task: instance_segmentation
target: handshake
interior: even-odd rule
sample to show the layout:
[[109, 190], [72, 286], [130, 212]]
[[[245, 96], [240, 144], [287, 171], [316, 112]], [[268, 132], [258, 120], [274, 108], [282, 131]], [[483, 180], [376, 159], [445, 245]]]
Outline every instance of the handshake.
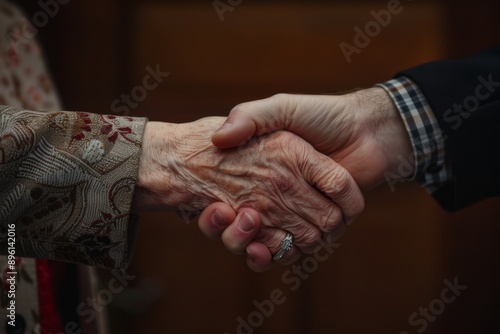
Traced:
[[[413, 153], [411, 142], [402, 119], [391, 98], [383, 88], [375, 87], [340, 96], [291, 95], [281, 94], [262, 100], [244, 103], [235, 107], [227, 119], [222, 117], [208, 117], [191, 123], [175, 124], [156, 122], [146, 123], [138, 176], [132, 209], [136, 212], [159, 209], [178, 210], [182, 205], [203, 210], [199, 218], [199, 227], [207, 237], [220, 238], [231, 253], [246, 254], [248, 267], [256, 271], [268, 270], [275, 263], [290, 264], [304, 253], [313, 253], [322, 241], [342, 234], [345, 228], [364, 208], [363, 193], [384, 182], [386, 173], [397, 174], [401, 156], [408, 159]], [[402, 178], [413, 176], [413, 170], [407, 170], [407, 175], [397, 175]]]

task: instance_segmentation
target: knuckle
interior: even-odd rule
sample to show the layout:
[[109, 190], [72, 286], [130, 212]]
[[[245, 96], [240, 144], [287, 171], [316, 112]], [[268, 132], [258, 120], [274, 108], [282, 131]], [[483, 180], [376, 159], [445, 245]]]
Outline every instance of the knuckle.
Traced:
[[296, 243], [302, 246], [308, 246], [313, 245], [319, 242], [319, 241], [322, 237], [322, 234], [320, 230], [315, 228], [310, 228], [303, 233], [295, 236], [295, 243]]
[[273, 186], [279, 193], [283, 193], [288, 191], [293, 188], [294, 184], [291, 179], [286, 177], [283, 175], [276, 173], [271, 173], [269, 176], [269, 180]]
[[338, 228], [339, 224], [342, 224], [343, 215], [341, 211], [338, 207], [333, 207], [328, 209], [326, 213], [321, 217], [320, 222], [321, 222], [319, 227], [323, 232], [328, 233], [332, 232]]
[[344, 210], [349, 209], [349, 216], [358, 215], [364, 210], [365, 204], [364, 198], [362, 194], [354, 181], [348, 171], [342, 168], [337, 168], [337, 170], [333, 171], [329, 181], [331, 191], [328, 195], [335, 200], [336, 203]]
[[290, 154], [296, 154], [301, 146], [297, 136], [291, 132], [285, 131], [276, 131], [271, 134], [268, 138], [266, 148], [271, 150], [278, 151], [285, 154], [282, 157], [286, 159], [290, 159]]
[[278, 131], [276, 136], [282, 140], [284, 140], [287, 144], [289, 140], [290, 141], [294, 141], [291, 143], [294, 144], [298, 142], [297, 138], [299, 138], [296, 135], [291, 132], [287, 131]]
[[279, 101], [282, 101], [287, 99], [289, 95], [290, 94], [282, 93], [278, 93], [271, 96], [271, 100], [272, 99]]
[[331, 184], [330, 191], [331, 193], [327, 195], [343, 198], [348, 196], [351, 190], [350, 176], [348, 172], [343, 168], [336, 168], [331, 171], [328, 179], [330, 186]]

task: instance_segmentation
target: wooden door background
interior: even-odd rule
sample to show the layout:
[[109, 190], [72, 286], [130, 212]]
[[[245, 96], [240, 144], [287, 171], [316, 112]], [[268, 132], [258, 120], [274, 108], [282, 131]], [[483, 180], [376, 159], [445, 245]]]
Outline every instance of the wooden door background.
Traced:
[[[222, 22], [211, 1], [91, 1], [73, 0], [59, 8], [59, 12], [38, 32], [67, 109], [110, 114], [112, 101], [141, 84], [147, 68], [158, 66], [171, 75], [131, 111], [131, 115], [169, 122], [184, 122], [211, 115], [226, 115], [236, 103], [269, 96], [276, 93], [332, 93], [357, 87], [366, 87], [389, 78], [399, 70], [439, 58], [465, 56], [499, 42], [497, 19], [500, 7], [496, 1], [401, 1], [402, 10], [348, 63], [339, 48], [341, 42], [353, 43], [355, 26], [362, 28], [373, 19], [371, 11], [387, 10], [388, 1], [244, 1], [225, 12]], [[187, 224], [172, 214], [162, 212], [142, 216], [138, 243], [130, 272], [135, 278], [125, 291], [115, 296], [110, 306], [112, 333], [237, 333], [238, 317], [249, 320], [257, 309], [255, 305], [269, 298], [273, 290], [282, 290], [285, 299], [253, 333], [416, 333], [423, 325], [412, 325], [408, 318], [421, 307], [436, 306], [447, 281], [456, 279], [468, 288], [426, 325], [425, 333], [491, 333], [500, 331], [500, 200], [493, 199], [454, 214], [445, 213], [427, 193], [414, 184], [401, 184], [394, 193], [385, 185], [367, 195], [367, 210], [348, 230], [333, 254], [303, 279], [295, 292], [283, 277], [290, 268], [277, 267], [269, 272], [257, 274], [246, 268], [243, 258], [232, 256], [217, 242], [204, 239], [194, 222]], [[20, 1], [30, 15], [41, 9], [36, 2]], [[235, 4], [239, 1], [222, 1]]]

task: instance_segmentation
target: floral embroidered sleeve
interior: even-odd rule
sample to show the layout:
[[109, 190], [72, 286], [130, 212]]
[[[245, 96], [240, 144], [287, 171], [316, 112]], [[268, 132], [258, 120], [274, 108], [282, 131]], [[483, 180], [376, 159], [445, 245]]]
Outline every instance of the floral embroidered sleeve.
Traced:
[[129, 260], [136, 221], [130, 212], [131, 202], [137, 175], [139, 154], [146, 119], [76, 112], [36, 112], [0, 105], [0, 218], [1, 230], [0, 250], [4, 255], [8, 248], [6, 236], [8, 224], [15, 224], [16, 246], [16, 256], [38, 257], [56, 260], [82, 263], [108, 268], [125, 268]]

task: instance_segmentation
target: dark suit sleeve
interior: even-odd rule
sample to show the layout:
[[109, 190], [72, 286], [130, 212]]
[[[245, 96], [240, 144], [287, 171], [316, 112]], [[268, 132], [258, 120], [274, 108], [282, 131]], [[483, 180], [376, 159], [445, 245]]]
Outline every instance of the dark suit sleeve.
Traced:
[[452, 211], [468, 206], [489, 197], [500, 196], [500, 46], [496, 46], [467, 59], [437, 61], [415, 67], [402, 72], [397, 75], [408, 77], [419, 86], [436, 116], [444, 135], [447, 163], [451, 168], [453, 179], [433, 194], [445, 209]]

